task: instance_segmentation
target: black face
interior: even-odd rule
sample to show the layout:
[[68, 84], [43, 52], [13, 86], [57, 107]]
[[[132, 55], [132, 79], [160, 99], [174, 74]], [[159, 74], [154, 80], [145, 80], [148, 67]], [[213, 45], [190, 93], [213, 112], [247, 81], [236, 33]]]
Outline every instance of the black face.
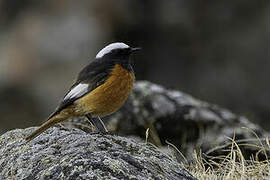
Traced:
[[111, 50], [111, 52], [107, 54], [108, 57], [112, 59], [118, 59], [124, 61], [128, 61], [129, 59], [129, 57], [132, 52], [132, 48], [126, 48], [122, 49], [117, 49]]
[[128, 60], [130, 55], [132, 54], [130, 53], [132, 53], [141, 49], [142, 48], [132, 48], [128, 47], [130, 48], [120, 48], [111, 50], [110, 52], [104, 55], [104, 57], [114, 59]]
[[101, 62], [105, 62], [109, 64], [119, 64], [128, 70], [132, 72], [133, 72], [132, 68], [130, 64], [130, 57], [131, 53], [140, 49], [141, 48], [133, 48], [127, 47], [129, 48], [120, 48], [114, 49], [107, 53], [102, 56], [98, 61]]

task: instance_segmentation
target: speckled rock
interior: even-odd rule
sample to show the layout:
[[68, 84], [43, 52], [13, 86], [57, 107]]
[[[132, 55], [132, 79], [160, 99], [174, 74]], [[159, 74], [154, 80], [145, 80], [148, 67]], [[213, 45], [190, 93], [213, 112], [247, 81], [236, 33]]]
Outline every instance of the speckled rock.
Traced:
[[78, 129], [69, 129], [57, 126], [49, 129], [40, 136], [29, 143], [25, 143], [23, 138], [36, 128], [29, 128], [24, 130], [20, 129], [10, 131], [4, 134], [0, 138], [0, 179], [91, 179], [134, 179], [177, 180], [186, 179], [191, 180], [195, 179], [178, 163], [171, 157], [159, 151], [156, 147], [142, 142], [138, 142], [134, 140], [109, 134], [103, 135], [95, 133], [90, 134]]

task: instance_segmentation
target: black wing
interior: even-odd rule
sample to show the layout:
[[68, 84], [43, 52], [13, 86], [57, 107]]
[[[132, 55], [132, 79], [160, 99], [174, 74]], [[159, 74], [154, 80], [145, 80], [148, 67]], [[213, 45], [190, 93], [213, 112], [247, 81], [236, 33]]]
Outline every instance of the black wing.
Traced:
[[[56, 109], [55, 112], [50, 115], [48, 119], [49, 119], [58, 113], [65, 108], [72, 104], [73, 102], [87, 94], [102, 84], [106, 81], [110, 73], [113, 68], [113, 64], [106, 61], [106, 62], [102, 59], [96, 59], [84, 68], [82, 70], [79, 74], [76, 81], [69, 90], [67, 94], [64, 97], [60, 104]], [[80, 85], [86, 85], [88, 86], [83, 86], [83, 88], [80, 92], [73, 96], [69, 94], [73, 89]]]

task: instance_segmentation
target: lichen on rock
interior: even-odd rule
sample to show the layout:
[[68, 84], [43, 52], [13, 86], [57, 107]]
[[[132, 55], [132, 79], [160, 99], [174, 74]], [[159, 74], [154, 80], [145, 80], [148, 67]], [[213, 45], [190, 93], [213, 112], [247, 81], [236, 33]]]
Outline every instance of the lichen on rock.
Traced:
[[189, 179], [194, 179], [182, 166], [167, 155], [159, 151], [156, 147], [142, 142], [138, 142], [132, 139], [109, 134], [104, 135], [97, 133], [87, 133], [78, 129], [70, 129], [57, 126], [49, 129], [29, 143], [24, 142], [25, 136], [36, 128], [21, 129], [13, 130], [3, 134], [0, 138], [0, 152], [1, 156], [0, 163], [0, 179], [160, 179], [164, 180]]

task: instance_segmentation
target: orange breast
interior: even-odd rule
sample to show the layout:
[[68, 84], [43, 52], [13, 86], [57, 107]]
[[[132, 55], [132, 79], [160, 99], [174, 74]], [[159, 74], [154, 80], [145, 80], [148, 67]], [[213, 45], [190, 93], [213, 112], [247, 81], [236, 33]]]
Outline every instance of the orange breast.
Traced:
[[109, 78], [105, 81], [106, 82], [95, 89], [90, 93], [82, 98], [77, 100], [75, 103], [77, 107], [75, 108], [79, 111], [81, 111], [84, 113], [91, 113], [92, 117], [100, 116], [100, 117], [108, 115], [116, 111], [123, 105], [132, 89], [135, 78], [134, 74], [128, 71], [121, 66], [117, 64], [112, 71]]

